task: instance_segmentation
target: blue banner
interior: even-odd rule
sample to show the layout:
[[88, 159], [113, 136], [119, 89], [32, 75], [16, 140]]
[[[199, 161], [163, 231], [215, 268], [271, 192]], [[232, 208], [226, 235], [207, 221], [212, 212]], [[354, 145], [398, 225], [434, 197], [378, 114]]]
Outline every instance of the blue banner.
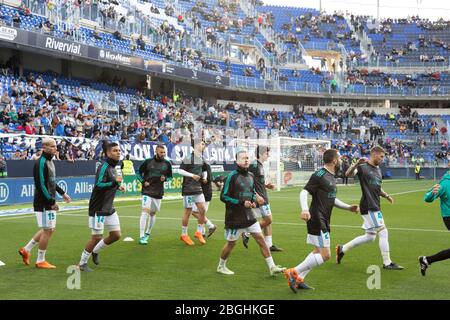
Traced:
[[[0, 205], [11, 205], [21, 203], [32, 203], [35, 189], [33, 178], [27, 178], [9, 179], [7, 178], [0, 180]], [[57, 179], [57, 184], [64, 190], [65, 190], [72, 199], [89, 199], [94, 186], [94, 176], [89, 176], [85, 177], [72, 177]], [[57, 193], [57, 201], [62, 201], [62, 199]]]
[[[146, 142], [138, 143], [123, 141], [115, 141], [120, 145], [122, 156], [130, 155], [130, 160], [143, 160], [154, 156], [156, 148], [160, 143], [156, 142]], [[210, 144], [205, 149], [203, 155], [208, 162], [212, 164], [221, 164], [226, 163], [233, 164], [235, 160], [236, 148], [228, 146], [226, 147], [219, 145], [214, 145]], [[176, 164], [179, 163], [188, 155], [193, 151], [193, 147], [188, 144], [179, 144], [169, 143], [165, 145], [167, 158]], [[102, 149], [101, 142], [96, 147], [96, 156], [98, 157]]]

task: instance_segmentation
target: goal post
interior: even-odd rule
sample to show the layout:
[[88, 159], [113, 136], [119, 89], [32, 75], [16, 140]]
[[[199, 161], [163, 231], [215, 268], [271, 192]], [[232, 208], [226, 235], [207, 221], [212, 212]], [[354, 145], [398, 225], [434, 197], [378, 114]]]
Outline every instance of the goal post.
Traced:
[[271, 183], [275, 184], [278, 191], [285, 187], [304, 185], [314, 171], [323, 166], [323, 152], [331, 147], [331, 142], [326, 140], [320, 140], [296, 138], [284, 137], [272, 137], [274, 138], [254, 139], [236, 139], [235, 148], [248, 150], [250, 161], [256, 160], [256, 151], [258, 146], [266, 146], [270, 148], [269, 156], [268, 160], [264, 163], [264, 168], [266, 179], [266, 183]]

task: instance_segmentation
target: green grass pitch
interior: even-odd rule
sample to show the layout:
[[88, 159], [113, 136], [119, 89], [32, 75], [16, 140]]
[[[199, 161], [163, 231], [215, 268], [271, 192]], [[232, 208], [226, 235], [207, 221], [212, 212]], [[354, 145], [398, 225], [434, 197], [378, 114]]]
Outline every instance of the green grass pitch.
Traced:
[[[81, 290], [67, 290], [66, 282], [70, 274], [66, 273], [67, 267], [78, 263], [83, 248], [90, 235], [86, 210], [67, 212], [58, 216], [56, 232], [51, 240], [46, 259], [57, 266], [57, 270], [38, 270], [34, 266], [38, 248], [33, 249], [31, 260], [32, 266], [23, 265], [17, 250], [27, 242], [37, 229], [34, 215], [0, 218], [0, 260], [7, 264], [0, 268], [0, 300], [11, 299], [270, 299], [445, 299], [450, 297], [450, 283], [448, 279], [450, 261], [435, 264], [429, 268], [426, 278], [421, 276], [418, 268], [417, 257], [423, 254], [432, 254], [450, 246], [450, 234], [446, 231], [439, 213], [438, 201], [430, 205], [422, 200], [425, 190], [433, 185], [434, 181], [385, 181], [383, 188], [394, 196], [395, 204], [391, 205], [382, 198], [382, 209], [389, 234], [392, 260], [404, 266], [406, 270], [396, 271], [381, 270], [381, 289], [368, 290], [367, 283], [369, 266], [382, 264], [378, 242], [356, 248], [346, 255], [341, 265], [335, 263], [334, 247], [362, 234], [362, 220], [360, 216], [337, 209], [333, 210], [331, 239], [332, 259], [322, 266], [313, 270], [307, 277], [307, 283], [317, 289], [313, 291], [292, 293], [282, 275], [272, 278], [255, 242], [251, 240], [248, 251], [238, 242], [227, 265], [237, 274], [231, 276], [217, 275], [216, 270], [220, 252], [225, 242], [223, 230], [224, 206], [216, 193], [207, 215], [219, 226], [219, 230], [210, 238], [205, 246], [188, 247], [179, 240], [182, 208], [181, 200], [163, 201], [149, 245], [141, 246], [137, 244], [140, 212], [140, 201], [124, 201], [115, 203], [121, 220], [123, 238], [118, 242], [100, 253], [101, 263], [98, 267], [89, 262], [95, 271], [91, 273], [81, 273]], [[299, 218], [299, 188], [291, 188], [282, 191], [270, 193], [271, 205], [274, 217], [274, 243], [286, 251], [272, 254], [276, 263], [288, 267], [296, 266], [313, 248], [306, 244], [306, 226]], [[358, 203], [361, 193], [358, 185], [338, 188], [338, 197], [345, 202]], [[192, 238], [197, 223], [192, 219], [188, 232]], [[122, 242], [126, 236], [134, 237], [135, 242]]]

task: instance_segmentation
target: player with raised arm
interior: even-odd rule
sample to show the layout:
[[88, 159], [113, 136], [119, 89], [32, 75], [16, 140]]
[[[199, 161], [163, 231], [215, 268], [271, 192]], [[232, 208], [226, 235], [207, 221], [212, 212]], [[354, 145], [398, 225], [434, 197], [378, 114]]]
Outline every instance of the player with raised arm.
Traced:
[[[304, 188], [300, 193], [301, 219], [307, 222], [307, 243], [314, 246], [313, 250], [298, 266], [285, 270], [285, 276], [292, 291], [296, 294], [298, 289], [313, 289], [304, 282], [305, 277], [313, 268], [321, 265], [330, 258], [330, 224], [332, 209], [335, 206], [341, 209], [350, 211], [355, 213], [359, 212], [359, 206], [355, 204], [349, 205], [336, 198], [337, 189], [335, 176], [340, 167], [341, 163], [340, 156], [337, 150], [333, 149], [329, 149], [324, 152], [323, 157], [324, 166], [313, 174]], [[308, 209], [308, 195], [312, 195], [312, 201]]]
[[391, 261], [390, 256], [390, 248], [388, 240], [388, 231], [385, 225], [380, 206], [380, 196], [386, 199], [393, 205], [394, 199], [382, 189], [382, 175], [379, 166], [384, 160], [385, 150], [379, 146], [371, 148], [370, 155], [370, 160], [363, 158], [360, 159], [347, 170], [346, 175], [349, 177], [353, 177], [356, 170], [358, 176], [362, 192], [362, 197], [360, 201], [360, 207], [363, 220], [363, 227], [365, 234], [356, 238], [345, 244], [336, 246], [336, 255], [337, 263], [340, 264], [345, 254], [351, 249], [361, 245], [375, 241], [378, 234], [379, 238], [379, 246], [383, 261], [383, 268], [389, 270], [401, 270], [405, 268]]

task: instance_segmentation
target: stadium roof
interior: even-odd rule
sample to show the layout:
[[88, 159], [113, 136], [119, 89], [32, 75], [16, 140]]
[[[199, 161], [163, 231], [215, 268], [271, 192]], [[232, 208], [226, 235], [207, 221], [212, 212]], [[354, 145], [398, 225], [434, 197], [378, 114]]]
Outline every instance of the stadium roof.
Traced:
[[[418, 14], [422, 18], [427, 18], [431, 20], [437, 20], [441, 18], [445, 20], [450, 20], [450, 1], [434, 0], [397, 0], [394, 2], [391, 0], [379, 0], [380, 9], [379, 13], [381, 18], [404, 18]], [[321, 2], [322, 9], [331, 14], [334, 10], [348, 11], [357, 15], [369, 15], [375, 17], [377, 16], [377, 0], [311, 0], [307, 1], [291, 0], [262, 0], [267, 5], [295, 6], [298, 7], [311, 7], [319, 9]]]

